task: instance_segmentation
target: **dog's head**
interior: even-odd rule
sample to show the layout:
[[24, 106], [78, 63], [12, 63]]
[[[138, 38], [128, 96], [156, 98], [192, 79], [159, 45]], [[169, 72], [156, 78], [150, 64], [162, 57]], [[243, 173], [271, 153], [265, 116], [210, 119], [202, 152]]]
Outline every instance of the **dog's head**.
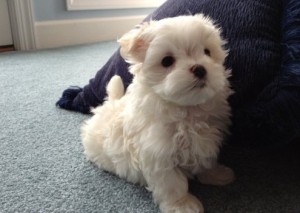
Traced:
[[196, 105], [204, 103], [213, 97], [218, 93], [223, 91], [228, 84], [227, 78], [229, 74], [224, 69], [223, 65], [227, 52], [222, 48], [225, 42], [221, 39], [220, 32], [214, 25], [210, 19], [200, 14], [193, 16], [182, 16], [144, 23], [129, 32], [119, 39], [121, 47], [121, 54], [129, 63], [133, 64], [131, 71], [137, 80], [146, 85], [152, 88], [154, 92], [164, 99], [171, 102], [184, 106]]

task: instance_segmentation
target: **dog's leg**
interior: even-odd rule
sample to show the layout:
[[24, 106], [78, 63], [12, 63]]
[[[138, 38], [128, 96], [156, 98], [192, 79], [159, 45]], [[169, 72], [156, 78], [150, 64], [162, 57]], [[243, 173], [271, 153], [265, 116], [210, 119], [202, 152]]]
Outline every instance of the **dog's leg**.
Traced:
[[197, 198], [192, 195], [188, 193], [188, 181], [186, 176], [178, 169], [167, 170], [159, 171], [155, 172], [151, 172], [146, 176], [148, 176], [147, 180], [149, 188], [152, 191], [154, 200], [159, 204], [160, 210], [164, 213], [204, 213], [203, 207], [201, 203]]
[[235, 177], [233, 170], [228, 167], [224, 166], [225, 165], [216, 164], [213, 168], [203, 171], [202, 173], [197, 176], [198, 180], [202, 183], [205, 184], [216, 185], [221, 186], [226, 185], [234, 181]]

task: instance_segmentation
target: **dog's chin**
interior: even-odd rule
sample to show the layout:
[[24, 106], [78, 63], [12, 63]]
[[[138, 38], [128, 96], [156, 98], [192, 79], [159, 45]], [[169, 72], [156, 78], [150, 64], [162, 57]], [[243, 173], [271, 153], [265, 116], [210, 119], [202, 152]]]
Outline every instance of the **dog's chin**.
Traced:
[[179, 92], [175, 94], [164, 94], [162, 98], [170, 102], [179, 106], [192, 106], [201, 105], [206, 103], [210, 101], [215, 96], [216, 92], [212, 89], [207, 86], [203, 83], [199, 84], [199, 85], [194, 87], [189, 91], [185, 93], [181, 93]]

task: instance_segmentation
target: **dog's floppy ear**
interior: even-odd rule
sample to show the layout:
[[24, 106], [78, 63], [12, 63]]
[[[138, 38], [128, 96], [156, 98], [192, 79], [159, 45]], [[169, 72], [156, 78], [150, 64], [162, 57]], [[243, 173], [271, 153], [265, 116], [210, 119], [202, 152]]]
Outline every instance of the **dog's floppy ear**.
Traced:
[[120, 52], [123, 58], [129, 61], [134, 63], [143, 62], [145, 57], [146, 52], [149, 46], [151, 39], [149, 35], [148, 29], [150, 28], [150, 23], [146, 22], [139, 25], [138, 26], [122, 36], [118, 41], [121, 47], [121, 48]]

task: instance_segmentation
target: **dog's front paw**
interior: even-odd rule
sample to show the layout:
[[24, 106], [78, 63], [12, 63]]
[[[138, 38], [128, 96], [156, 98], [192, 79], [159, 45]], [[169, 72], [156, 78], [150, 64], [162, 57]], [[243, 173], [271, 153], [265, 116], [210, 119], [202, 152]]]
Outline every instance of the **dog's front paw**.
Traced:
[[187, 195], [174, 203], [169, 203], [163, 202], [160, 204], [160, 208], [161, 212], [166, 213], [204, 213], [204, 209], [202, 203], [194, 196], [190, 194]]
[[228, 167], [218, 164], [213, 168], [202, 173], [198, 175], [198, 179], [201, 183], [205, 184], [216, 185], [221, 186], [226, 185], [234, 181], [235, 180], [235, 176], [233, 170]]

